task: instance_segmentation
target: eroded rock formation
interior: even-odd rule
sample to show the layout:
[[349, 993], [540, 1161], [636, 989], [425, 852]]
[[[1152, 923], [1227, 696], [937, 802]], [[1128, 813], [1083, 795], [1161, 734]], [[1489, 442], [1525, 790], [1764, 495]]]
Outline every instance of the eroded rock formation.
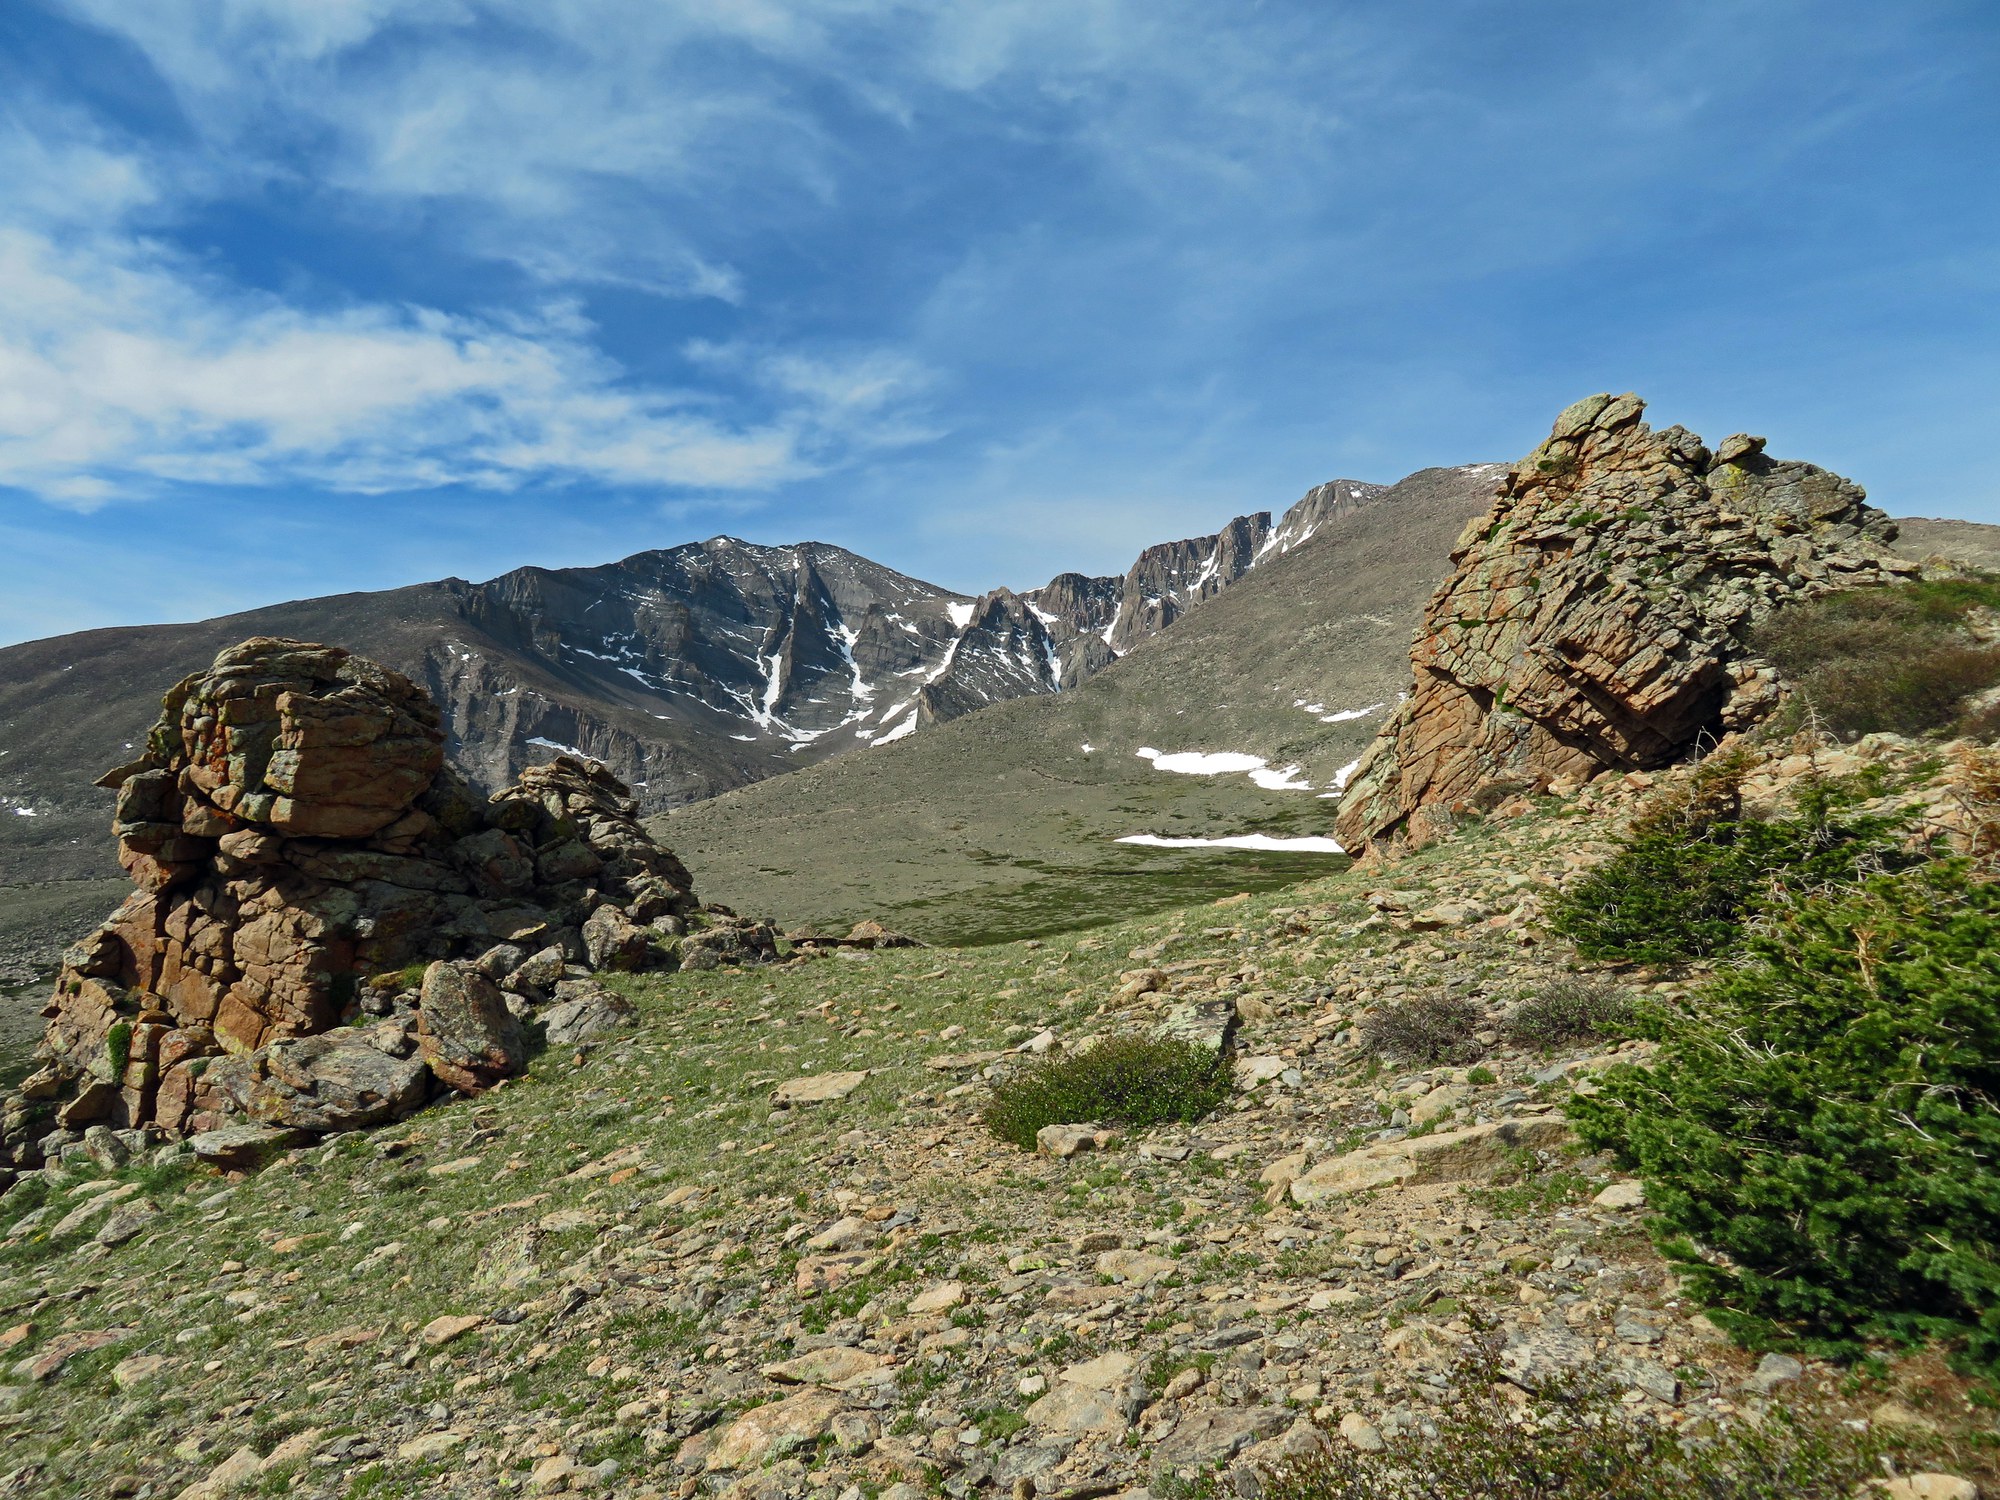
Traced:
[[521, 1070], [536, 1007], [600, 969], [703, 966], [775, 957], [772, 930], [698, 903], [685, 867], [642, 829], [627, 790], [602, 767], [567, 756], [525, 772], [518, 785], [482, 799], [445, 765], [439, 711], [423, 691], [398, 673], [336, 647], [259, 637], [232, 648], [170, 691], [139, 759], [112, 772], [120, 859], [137, 889], [102, 926], [69, 950], [49, 1007], [40, 1069], [0, 1113], [0, 1157], [30, 1164], [86, 1125], [188, 1132], [253, 1121], [321, 1130], [351, 1128], [408, 1113], [439, 1084], [473, 1092]]
[[1680, 426], [1654, 431], [1640, 419], [1645, 403], [1631, 395], [1589, 397], [1562, 412], [1549, 439], [1501, 478], [1491, 512], [1467, 526], [1453, 553], [1454, 571], [1429, 606], [1412, 651], [1413, 688], [1358, 765], [1337, 813], [1338, 836], [1350, 850], [1393, 837], [1421, 843], [1456, 811], [1566, 779], [1583, 781], [1606, 770], [1657, 769], [1685, 755], [1701, 735], [1745, 727], [1771, 710], [1780, 694], [1774, 671], [1746, 654], [1742, 633], [1782, 602], [1840, 589], [1899, 581], [1919, 568], [1886, 552], [1896, 530], [1853, 483], [1810, 464], [1770, 459], [1761, 438], [1733, 435], [1713, 451]]

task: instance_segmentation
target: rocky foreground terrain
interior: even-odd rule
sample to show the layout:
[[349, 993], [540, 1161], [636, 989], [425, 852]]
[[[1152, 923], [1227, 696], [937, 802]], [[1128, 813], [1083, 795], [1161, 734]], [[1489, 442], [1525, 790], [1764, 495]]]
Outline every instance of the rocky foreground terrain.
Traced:
[[[128, 1162], [102, 1139], [0, 1198], [2, 1494], [352, 1496], [588, 1492], [636, 1496], [1174, 1495], [1257, 1492], [1259, 1466], [1320, 1440], [1367, 1446], [1426, 1421], [1474, 1338], [1492, 1337], [1512, 1388], [1585, 1367], [1617, 1383], [1630, 1416], [1687, 1428], [1796, 1403], [1902, 1433], [1907, 1465], [1984, 1478], [1991, 1417], [1930, 1357], [1856, 1373], [1731, 1348], [1649, 1247], [1639, 1186], [1566, 1149], [1562, 1100], [1636, 1045], [1596, 1041], [1549, 1054], [1510, 1041], [1509, 1013], [1571, 966], [1538, 922], [1549, 891], [1592, 862], [1656, 778], [1640, 773], [1571, 786], [1462, 826], [1389, 866], [1081, 934], [977, 950], [846, 950], [760, 969], [615, 979], [638, 1011], [629, 1030], [540, 1053], [524, 1077], [377, 1133], [264, 1144], [265, 1160], [179, 1146]], [[1188, 1013], [1235, 1016], [1236, 1098], [1211, 1120], [1120, 1136], [1072, 1132], [1033, 1155], [996, 1141], [977, 1119], [991, 1080], [1036, 1054]], [[1439, 990], [1472, 1000], [1488, 1019], [1464, 1063], [1411, 1068], [1369, 1049], [1361, 1026], [1371, 1008]], [[1908, 805], [1949, 809], [1949, 775], [1916, 748], [1886, 737], [1816, 763], [1822, 773], [1880, 763]], [[1774, 798], [1816, 758], [1777, 756], [1748, 785]], [[1619, 979], [1670, 1002], [1683, 980]]]
[[[1608, 1388], [1619, 1420], [1697, 1438], [1790, 1414], [1881, 1443], [1883, 1500], [1972, 1500], [2000, 1474], [1988, 1391], [1952, 1375], [1939, 1352], [1884, 1348], [1845, 1368], [1734, 1348], [1650, 1241], [1645, 1187], [1577, 1146], [1566, 1103], [1631, 1087], [1652, 1054], [1626, 1013], [1641, 1000], [1666, 1024], [1706, 974], [1687, 948], [1677, 971], [1581, 975], [1560, 900], [1649, 809], [1688, 811], [1720, 766], [1736, 818], [1787, 812], [1836, 784], [1902, 830], [1899, 858], [1992, 854], [2000, 774], [1988, 747], [1876, 732], [1832, 742], [1757, 648], [1759, 623], [1843, 588], [1912, 578], [1980, 596], [1990, 583], [1890, 554], [1890, 524], [1837, 475], [1642, 424], [1634, 397], [1575, 405], [1461, 537], [1416, 649], [1409, 692], [1363, 756], [1337, 814], [1363, 858], [1327, 878], [978, 948], [909, 947], [878, 927], [789, 938], [694, 899], [690, 878], [604, 771], [564, 757], [481, 803], [443, 766], [438, 712], [412, 682], [360, 658], [299, 642], [249, 641], [175, 689], [141, 757], [118, 770], [120, 859], [138, 890], [67, 958], [37, 1074], [7, 1104], [0, 1220], [0, 1494], [307, 1497], [584, 1492], [739, 1500], [1264, 1495], [1289, 1457], [1392, 1449], [1474, 1391], [1516, 1413], [1573, 1379]], [[988, 1112], [1016, 1073], [1139, 1032], [1209, 1048], [1231, 1086], [1194, 1122], [1123, 1131], [1098, 1119], [1052, 1119], [1011, 1145]], [[1411, 1040], [1439, 1009], [1460, 1013], [1446, 1047]], [[1949, 648], [1991, 680], [1991, 652], [1965, 633]], [[1574, 1023], [1556, 1030], [1533, 1019], [1564, 994]]]

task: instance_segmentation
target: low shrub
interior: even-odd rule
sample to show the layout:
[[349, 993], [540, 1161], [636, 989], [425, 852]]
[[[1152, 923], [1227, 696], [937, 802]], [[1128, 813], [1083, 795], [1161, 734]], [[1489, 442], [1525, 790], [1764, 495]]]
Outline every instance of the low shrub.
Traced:
[[1871, 879], [1858, 889], [1828, 892], [1785, 910], [1749, 942], [1743, 960], [1697, 995], [1685, 1014], [1653, 1020], [1659, 1047], [1647, 1068], [1612, 1068], [1595, 1096], [1573, 1100], [1569, 1109], [1587, 1146], [1611, 1150], [1644, 1178], [1660, 1244], [1722, 1321], [1751, 1342], [1782, 1335], [1837, 1352], [1874, 1340], [1946, 1340], [1968, 1364], [2000, 1371], [2000, 977], [2000, 888], [1964, 862], [1948, 861]]
[[1228, 1098], [1232, 1086], [1227, 1065], [1211, 1050], [1181, 1039], [1125, 1035], [1107, 1038], [1085, 1052], [1045, 1058], [997, 1084], [981, 1118], [994, 1135], [1025, 1150], [1034, 1150], [1039, 1129], [1051, 1124], [1097, 1122], [1139, 1127], [1169, 1121], [1191, 1122], [1205, 1116]]
[[1505, 1020], [1505, 1035], [1514, 1045], [1543, 1053], [1589, 1041], [1631, 1036], [1637, 1010], [1628, 992], [1606, 981], [1586, 976], [1561, 976], [1518, 1004]]
[[1463, 998], [1439, 993], [1377, 1008], [1361, 1022], [1363, 1042], [1373, 1051], [1411, 1062], [1468, 1062], [1482, 1054], [1475, 1035], [1485, 1018], [1477, 1007]]
[[1490, 1354], [1455, 1371], [1452, 1400], [1427, 1418], [1436, 1435], [1410, 1434], [1390, 1439], [1380, 1452], [1363, 1452], [1340, 1440], [1281, 1463], [1263, 1479], [1265, 1500], [1696, 1500], [1850, 1500], [1868, 1479], [1881, 1475], [1880, 1458], [1887, 1445], [1879, 1435], [1856, 1433], [1832, 1422], [1775, 1410], [1758, 1425], [1734, 1423], [1703, 1440], [1683, 1440], [1667, 1428], [1621, 1414], [1613, 1390], [1577, 1378], [1542, 1389], [1521, 1414], [1498, 1395], [1497, 1371]]
[[1935, 730], [1983, 727], [1961, 723], [1965, 698], [2000, 683], [2000, 649], [1975, 641], [1963, 628], [1971, 610], [2000, 608], [2000, 579], [1953, 579], [1835, 593], [1782, 608], [1749, 633], [1747, 644], [1797, 686], [1825, 727], [1846, 738], [1883, 730], [1913, 736]]
[[1556, 894], [1549, 925], [1589, 961], [1669, 965], [1718, 957], [1738, 946], [1752, 920], [1814, 891], [1915, 862], [1923, 855], [1903, 847], [1908, 817], [1854, 813], [1864, 789], [1827, 780], [1809, 780], [1795, 796], [1791, 815], [1765, 819], [1745, 816], [1737, 793], [1748, 763], [1726, 756], [1715, 766], [1703, 765], [1693, 784], [1635, 823], [1611, 857]]

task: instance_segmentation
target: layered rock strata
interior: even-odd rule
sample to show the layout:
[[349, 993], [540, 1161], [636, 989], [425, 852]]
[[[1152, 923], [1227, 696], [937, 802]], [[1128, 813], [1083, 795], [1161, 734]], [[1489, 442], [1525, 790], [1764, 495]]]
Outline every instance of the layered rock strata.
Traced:
[[1565, 780], [1585, 781], [1604, 771], [1660, 768], [1684, 756], [1701, 737], [1747, 727], [1768, 713], [1781, 694], [1774, 670], [1746, 653], [1744, 631], [1784, 602], [1842, 589], [1895, 582], [1918, 573], [1918, 565], [1887, 553], [1896, 529], [1852, 482], [1809, 464], [1768, 458], [1762, 438], [1734, 435], [1713, 450], [1680, 426], [1656, 431], [1640, 420], [1645, 404], [1630, 394], [1593, 396], [1563, 411], [1547, 441], [1501, 477], [1492, 509], [1465, 529], [1453, 553], [1454, 571], [1430, 603], [1412, 650], [1412, 689], [1357, 766], [1337, 814], [1338, 837], [1351, 850], [1395, 837], [1421, 844], [1458, 811]]
[[446, 765], [439, 710], [407, 677], [337, 647], [258, 637], [229, 649], [168, 693], [140, 757], [102, 779], [119, 793], [114, 834], [135, 890], [102, 926], [68, 950], [46, 1018], [41, 1067], [0, 1110], [0, 1159], [31, 1166], [64, 1136], [93, 1125], [187, 1133], [250, 1120], [324, 1131], [372, 1124], [418, 1107], [436, 1085], [476, 1092], [523, 1067], [537, 1007], [594, 970], [700, 966], [776, 957], [772, 930], [697, 901], [686, 868], [642, 828], [628, 791], [602, 767], [566, 755], [525, 772], [517, 785], [483, 799]]

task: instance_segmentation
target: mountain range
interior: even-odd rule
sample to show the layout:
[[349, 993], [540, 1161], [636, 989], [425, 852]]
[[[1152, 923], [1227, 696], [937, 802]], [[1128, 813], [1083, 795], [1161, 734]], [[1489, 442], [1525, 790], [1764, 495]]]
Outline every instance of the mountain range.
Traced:
[[125, 758], [154, 715], [161, 692], [228, 644], [259, 634], [344, 643], [420, 681], [445, 709], [451, 760], [476, 786], [492, 791], [565, 748], [605, 762], [652, 812], [701, 800], [844, 752], [892, 743], [995, 702], [1073, 688], [1232, 583], [1390, 493], [1386, 487], [1341, 480], [1316, 487], [1274, 521], [1268, 511], [1238, 517], [1216, 534], [1148, 547], [1122, 577], [1063, 573], [1038, 590], [966, 596], [914, 579], [836, 546], [813, 542], [771, 548], [724, 536], [582, 569], [522, 568], [480, 584], [457, 579], [290, 602], [196, 623], [99, 629], [0, 649], [0, 884], [110, 875], [103, 830], [111, 799], [90, 785], [99, 772]]

